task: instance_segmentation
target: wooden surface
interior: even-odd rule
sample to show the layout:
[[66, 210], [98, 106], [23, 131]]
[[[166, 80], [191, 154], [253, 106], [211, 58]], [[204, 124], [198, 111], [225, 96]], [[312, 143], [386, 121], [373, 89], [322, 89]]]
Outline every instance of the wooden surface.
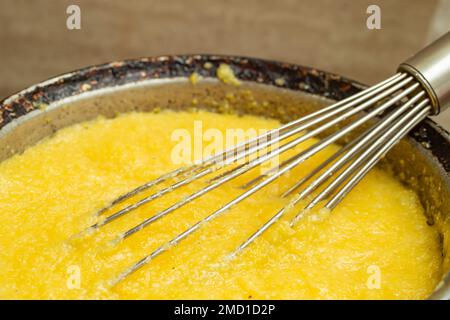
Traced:
[[[0, 97], [6, 96], [32, 84], [55, 75], [85, 66], [125, 58], [180, 53], [217, 53], [243, 55], [286, 61], [315, 67], [334, 72], [371, 84], [392, 74], [399, 63], [427, 42], [430, 22], [434, 15], [438, 0], [427, 1], [423, 0], [307, 0], [303, 1], [287, 0], [225, 0], [221, 1], [207, 0], [126, 0], [0, 0]], [[382, 30], [368, 30], [366, 26], [366, 9], [369, 4], [379, 4], [382, 14]], [[77, 4], [81, 7], [82, 29], [69, 31], [66, 27], [66, 9], [69, 4]]]

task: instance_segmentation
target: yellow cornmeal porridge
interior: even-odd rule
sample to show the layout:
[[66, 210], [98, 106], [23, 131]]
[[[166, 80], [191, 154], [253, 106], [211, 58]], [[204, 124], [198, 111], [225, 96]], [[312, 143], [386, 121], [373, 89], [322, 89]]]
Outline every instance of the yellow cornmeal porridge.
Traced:
[[337, 147], [332, 146], [324, 154], [311, 159], [289, 175], [268, 186], [207, 225], [114, 287], [109, 287], [109, 280], [151, 251], [242, 192], [238, 187], [260, 171], [244, 176], [160, 220], [113, 247], [107, 244], [117, 235], [204, 185], [200, 182], [144, 206], [126, 217], [115, 221], [94, 234], [81, 239], [68, 240], [94, 222], [94, 213], [117, 196], [178, 166], [171, 161], [171, 153], [179, 141], [172, 140], [173, 131], [184, 127], [192, 133], [194, 120], [202, 121], [203, 129], [214, 128], [224, 131], [228, 128], [274, 128], [279, 122], [251, 116], [221, 115], [204, 112], [127, 113], [114, 119], [99, 119], [64, 129], [21, 154], [0, 163], [0, 271], [0, 298], [226, 298], [250, 299], [301, 298], [424, 298], [431, 293], [441, 275], [441, 261], [436, 229], [427, 225], [417, 196], [388, 174], [378, 169], [373, 170], [332, 213], [312, 212], [294, 228], [289, 227], [288, 221], [297, 211], [292, 211], [233, 261], [224, 258], [288, 201], [278, 195]]

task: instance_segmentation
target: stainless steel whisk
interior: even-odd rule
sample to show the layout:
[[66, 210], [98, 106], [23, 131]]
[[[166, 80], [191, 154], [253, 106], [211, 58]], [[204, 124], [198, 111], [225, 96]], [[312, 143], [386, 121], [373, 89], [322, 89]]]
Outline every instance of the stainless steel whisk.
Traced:
[[[92, 226], [87, 230], [96, 230], [135, 209], [205, 176], [225, 170], [209, 180], [209, 184], [161, 211], [149, 217], [134, 227], [121, 234], [117, 239], [124, 240], [152, 223], [235, 178], [257, 167], [276, 156], [280, 155], [310, 138], [317, 136], [339, 124], [345, 123], [341, 129], [323, 138], [311, 146], [284, 161], [277, 167], [267, 171], [245, 185], [241, 194], [153, 251], [124, 271], [113, 281], [113, 285], [120, 281], [181, 241], [197, 230], [204, 224], [214, 219], [235, 205], [269, 184], [323, 149], [369, 121], [377, 121], [371, 127], [343, 147], [283, 193], [282, 197], [293, 196], [289, 204], [274, 215], [227, 257], [232, 258], [241, 252], [302, 199], [311, 199], [308, 205], [300, 209], [291, 222], [292, 226], [300, 220], [306, 212], [319, 204], [325, 203], [323, 207], [332, 211], [341, 201], [380, 159], [402, 138], [415, 126], [429, 115], [436, 115], [450, 105], [450, 33], [448, 33], [399, 66], [398, 73], [386, 80], [346, 99], [291, 122], [189, 167], [180, 168], [147, 183], [121, 196], [99, 211], [98, 215], [103, 215], [120, 203], [164, 182], [172, 182], [169, 186], [161, 188], [150, 195], [109, 215]], [[346, 124], [354, 115], [361, 115], [355, 121]], [[273, 149], [267, 150], [278, 143], [284, 143]], [[320, 192], [314, 193], [320, 187]], [[242, 164], [236, 165], [239, 160]]]

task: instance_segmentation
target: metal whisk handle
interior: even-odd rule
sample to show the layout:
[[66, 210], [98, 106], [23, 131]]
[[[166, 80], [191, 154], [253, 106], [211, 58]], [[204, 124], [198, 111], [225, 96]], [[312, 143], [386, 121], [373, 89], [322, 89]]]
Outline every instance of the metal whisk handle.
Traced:
[[422, 85], [427, 92], [431, 100], [434, 114], [438, 114], [446, 109], [450, 107], [450, 31], [443, 36], [408, 59], [399, 66], [399, 71], [407, 72], [415, 77]]

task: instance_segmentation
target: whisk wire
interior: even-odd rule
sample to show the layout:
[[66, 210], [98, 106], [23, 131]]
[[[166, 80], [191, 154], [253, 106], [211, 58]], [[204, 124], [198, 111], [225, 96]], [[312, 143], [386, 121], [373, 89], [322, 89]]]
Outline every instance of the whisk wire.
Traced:
[[[280, 165], [273, 167], [244, 184], [242, 193], [154, 250], [121, 273], [111, 284], [116, 284], [208, 223], [330, 145], [339, 141], [359, 127], [383, 114], [376, 125], [370, 127], [355, 139], [349, 142], [283, 192], [281, 196], [286, 197], [296, 192], [287, 204], [261, 226], [227, 257], [234, 258], [291, 209], [295, 207], [301, 200], [311, 196], [320, 186], [324, 187], [291, 221], [291, 226], [298, 222], [305, 213], [324, 200], [328, 200], [324, 208], [332, 210], [393, 145], [399, 140], [416, 124], [431, 112], [428, 99], [418, 83], [408, 73], [398, 73], [388, 79], [330, 106], [326, 107], [212, 156], [196, 162], [190, 166], [179, 168], [146, 183], [120, 196], [96, 213], [102, 215], [109, 211], [114, 211], [103, 219], [92, 225], [88, 229], [95, 230], [117, 219], [150, 202], [166, 195], [193, 182], [207, 177], [207, 184], [162, 210], [151, 215], [133, 227], [120, 234], [112, 243], [116, 243], [129, 237], [149, 225], [226, 183], [254, 169], [277, 156], [281, 155], [311, 138], [319, 137], [321, 139], [285, 160]], [[141, 199], [118, 210], [112, 210], [118, 205], [160, 184], [165, 184], [157, 190]], [[323, 136], [336, 125], [341, 129], [327, 136]], [[310, 181], [300, 192], [296, 191]]]
[[[401, 115], [423, 96], [424, 92], [420, 92], [399, 108], [395, 110], [381, 121], [370, 131], [361, 135], [362, 139], [352, 147], [338, 160], [329, 168], [316, 179], [307, 186], [300, 194], [301, 200], [310, 194], [320, 185], [341, 169], [353, 156], [361, 151], [367, 144], [375, 139], [377, 135], [382, 133], [397, 117]], [[423, 103], [419, 104], [422, 108]], [[376, 113], [377, 109], [372, 112]], [[382, 140], [378, 140], [377, 143]], [[340, 176], [343, 176], [342, 172]]]
[[424, 120], [427, 116], [431, 114], [432, 110], [431, 106], [428, 105], [425, 109], [421, 110], [413, 119], [396, 133], [391, 139], [388, 143], [384, 144], [380, 150], [366, 163], [364, 165], [358, 172], [358, 173], [349, 180], [342, 188], [326, 205], [327, 208], [331, 210], [335, 208], [338, 204], [367, 173], [370, 169], [374, 167], [379, 159], [391, 149], [393, 145], [399, 141], [403, 137], [413, 128], [419, 123]]
[[[391, 134], [397, 130], [399, 130], [402, 125], [424, 107], [428, 102], [426, 99], [411, 111], [407, 113], [393, 125], [384, 133], [360, 155], [340, 173], [338, 177], [334, 180], [323, 190], [306, 206], [305, 210], [312, 209], [316, 204], [325, 199], [331, 194], [348, 178], [375, 152], [384, 145], [389, 143], [388, 139], [391, 138]], [[296, 223], [298, 215], [294, 219], [292, 225]], [[396, 135], [392, 138], [395, 142]], [[325, 208], [331, 209], [326, 204]], [[342, 168], [342, 165], [338, 166]], [[301, 196], [304, 196], [303, 192]], [[337, 206], [337, 200], [335, 201]]]
[[[242, 174], [285, 151], [290, 149], [342, 121], [348, 118], [370, 106], [379, 99], [383, 98], [389, 93], [397, 91], [401, 86], [410, 82], [412, 78], [409, 77], [380, 94], [361, 105], [354, 108], [350, 108], [345, 105], [338, 108], [335, 108], [328, 113], [312, 119], [304, 124], [293, 129], [276, 138], [277, 141], [288, 138], [293, 135], [301, 132], [343, 111], [342, 110], [350, 109], [349, 111], [317, 128], [287, 143], [280, 148], [244, 164], [243, 166], [232, 169], [224, 174], [210, 185], [196, 192], [179, 202], [145, 220], [141, 223], [125, 232], [120, 237], [126, 238], [150, 224], [199, 197], [232, 179]], [[139, 207], [172, 191], [217, 170], [217, 168], [208, 167], [197, 173], [192, 176], [171, 185], [143, 199], [112, 214], [108, 217], [88, 228], [90, 229], [97, 229], [102, 226], [107, 224]], [[240, 155], [237, 154], [225, 163], [236, 161], [249, 154], [248, 149]], [[270, 145], [271, 139], [258, 146], [252, 147], [251, 152], [259, 150]], [[145, 185], [154, 185], [163, 181], [162, 179], [157, 179]], [[404, 79], [400, 77], [397, 79]]]
[[[315, 180], [304, 190], [294, 197], [288, 205], [282, 208], [236, 249], [230, 256], [234, 257], [249, 245], [279, 219], [286, 213], [326, 180], [328, 179], [348, 162], [348, 160], [373, 138], [388, 125], [425, 94], [420, 92], [404, 105], [400, 108], [396, 110], [389, 116], [384, 119], [379, 126], [372, 130], [366, 135], [362, 135], [363, 138], [357, 143], [341, 158]], [[425, 113], [431, 109], [422, 109], [428, 103], [428, 99], [425, 99], [396, 123], [378, 140], [372, 145], [328, 186], [302, 210], [293, 219], [290, 224], [294, 226], [300, 219], [306, 213], [333, 191], [341, 183], [348, 178], [348, 174], [353, 173], [357, 167], [356, 165], [361, 163], [365, 158], [365, 154], [370, 155], [373, 150], [384, 142], [383, 137], [389, 137], [389, 135], [397, 130], [412, 117], [419, 112], [419, 116], [423, 117], [421, 111]], [[332, 199], [331, 205], [336, 206], [343, 197], [339, 193], [339, 196]], [[397, 134], [390, 141], [397, 141]], [[384, 147], [383, 150], [388, 150], [389, 147]], [[327, 210], [332, 208], [326, 205]]]
[[[385, 80], [374, 86], [368, 88], [339, 102], [324, 108], [286, 124], [276, 129], [271, 130], [257, 137], [232, 147], [216, 155], [200, 161], [200, 163], [187, 167], [182, 167], [165, 174], [138, 187], [129, 192], [118, 197], [109, 204], [97, 212], [97, 215], [101, 215], [116, 205], [144, 191], [165, 181], [182, 175], [186, 175], [194, 171], [205, 168], [229, 158], [238, 150], [243, 148], [247, 151], [240, 156], [243, 157], [247, 154], [254, 152], [254, 147], [258, 145], [258, 150], [263, 148], [273, 140], [266, 140], [271, 137], [275, 137], [273, 142], [277, 142], [303, 130], [336, 114], [335, 113], [328, 113], [345, 105], [347, 109], [363, 100], [376, 94], [388, 88], [406, 77], [405, 73], [397, 73], [397, 74]], [[295, 126], [315, 118], [319, 118], [308, 126], [295, 131], [291, 131], [289, 135], [279, 135], [278, 133], [286, 131]], [[131, 207], [127, 212], [137, 208], [140, 205]], [[262, 145], [258, 142], [265, 141], [268, 143]], [[325, 117], [317, 117], [326, 113]], [[343, 111], [340, 108], [339, 112]], [[149, 201], [141, 203], [144, 204]]]

